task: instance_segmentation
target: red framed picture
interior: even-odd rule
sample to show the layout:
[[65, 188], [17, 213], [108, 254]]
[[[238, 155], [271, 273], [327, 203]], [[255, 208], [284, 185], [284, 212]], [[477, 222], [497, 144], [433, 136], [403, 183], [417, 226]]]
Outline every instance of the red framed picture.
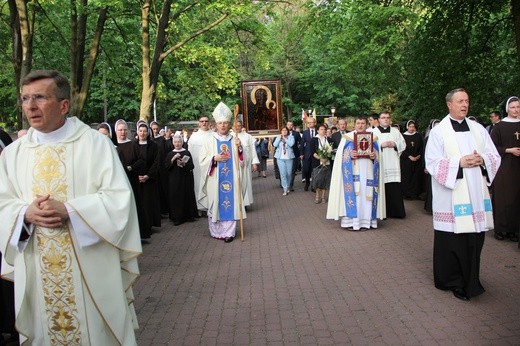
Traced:
[[358, 153], [358, 158], [370, 158], [370, 155], [373, 151], [373, 136], [372, 132], [354, 132], [354, 148]]

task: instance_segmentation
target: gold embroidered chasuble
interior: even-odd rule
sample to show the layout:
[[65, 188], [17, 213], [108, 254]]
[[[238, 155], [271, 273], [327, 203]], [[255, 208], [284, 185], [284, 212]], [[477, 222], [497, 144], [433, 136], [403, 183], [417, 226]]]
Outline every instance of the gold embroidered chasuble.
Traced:
[[[7, 183], [0, 187], [0, 218], [4, 221], [3, 230], [0, 234], [0, 251], [6, 253], [2, 265], [2, 276], [15, 281], [15, 292], [17, 320], [16, 325], [22, 340], [30, 344], [61, 345], [135, 345], [134, 328], [137, 324], [133, 303], [132, 285], [138, 276], [137, 257], [141, 252], [137, 219], [134, 200], [126, 177], [112, 144], [98, 133], [74, 118], [70, 118], [72, 133], [64, 140], [58, 143], [40, 145], [32, 140], [32, 128], [26, 137], [13, 143], [0, 157], [0, 174], [7, 178]], [[59, 201], [65, 202], [99, 240], [84, 247], [70, 218], [64, 227], [53, 229], [36, 226], [23, 252], [8, 245], [22, 207], [31, 203], [37, 195], [48, 195]]]

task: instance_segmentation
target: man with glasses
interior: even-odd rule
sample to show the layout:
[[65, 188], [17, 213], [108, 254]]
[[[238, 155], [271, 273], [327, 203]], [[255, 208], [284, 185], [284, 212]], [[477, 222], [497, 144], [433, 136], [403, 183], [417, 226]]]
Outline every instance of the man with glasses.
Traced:
[[385, 198], [383, 210], [386, 210], [386, 217], [393, 218], [404, 218], [406, 215], [401, 188], [401, 180], [400, 157], [401, 153], [406, 149], [406, 143], [404, 138], [397, 128], [391, 126], [391, 116], [389, 112], [382, 112], [379, 117], [379, 126], [373, 129], [374, 136], [378, 138], [381, 163], [381, 168], [383, 175], [382, 179], [384, 184], [385, 194]]
[[134, 330], [137, 326], [133, 304], [132, 284], [138, 277], [137, 258], [142, 252], [136, 208], [131, 189], [113, 145], [101, 134], [75, 117], [67, 117], [70, 104], [70, 86], [68, 80], [57, 71], [42, 70], [29, 73], [21, 82], [21, 105], [30, 127], [28, 133], [5, 149], [0, 157], [0, 175], [4, 178], [0, 188], [0, 218], [4, 227], [0, 230], [0, 250], [4, 255], [1, 275], [15, 281], [16, 327], [20, 334], [20, 343], [37, 345], [66, 344], [99, 345], [136, 344]]
[[199, 199], [200, 191], [199, 192], [201, 177], [201, 171], [199, 162], [201, 149], [205, 142], [211, 138], [213, 133], [210, 129], [209, 117], [205, 115], [201, 115], [198, 120], [198, 130], [191, 135], [188, 142], [188, 148], [192, 156], [193, 160], [194, 167], [193, 171], [194, 179], [194, 186], [195, 194], [197, 202], [197, 207], [199, 211], [199, 215], [201, 216], [205, 214], [207, 209], [204, 205], [200, 203]]

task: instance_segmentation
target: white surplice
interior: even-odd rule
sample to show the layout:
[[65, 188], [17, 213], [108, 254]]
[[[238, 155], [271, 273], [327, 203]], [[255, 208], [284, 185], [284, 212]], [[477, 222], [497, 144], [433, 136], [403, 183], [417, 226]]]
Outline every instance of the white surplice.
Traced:
[[381, 168], [383, 171], [384, 183], [401, 182], [400, 157], [401, 153], [406, 149], [406, 143], [402, 135], [399, 130], [393, 127], [390, 127], [390, 133], [382, 133], [377, 126], [376, 128], [372, 129], [373, 134], [378, 138], [378, 142], [382, 143], [386, 141], [391, 141], [395, 142], [396, 146], [395, 148], [382, 148], [380, 145], [379, 149], [381, 156]]
[[242, 170], [241, 179], [241, 184], [243, 196], [244, 206], [248, 206], [254, 203], [254, 199], [253, 195], [252, 172], [252, 164], [259, 164], [260, 162], [257, 155], [255, 144], [256, 139], [245, 131], [243, 131], [238, 134], [238, 138], [240, 139], [243, 150], [244, 165]]
[[[482, 156], [489, 180], [483, 177], [481, 167], [463, 168], [463, 174], [467, 184], [469, 197], [472, 209], [474, 229], [476, 233], [487, 231], [490, 227], [486, 226], [485, 213], [485, 196], [487, 189], [486, 185], [490, 185], [499, 169], [501, 159], [489, 135], [483, 126], [475, 122], [466, 120], [471, 131], [461, 132], [454, 132], [449, 115], [430, 131], [425, 154], [426, 168], [432, 177], [433, 209], [433, 222], [435, 231], [455, 232], [455, 217], [453, 209], [453, 191], [461, 181], [457, 177], [461, 157], [472, 153], [476, 150]], [[448, 135], [456, 139], [461, 156], [448, 156], [447, 152], [446, 143]], [[482, 141], [482, 148], [478, 148], [476, 136]]]

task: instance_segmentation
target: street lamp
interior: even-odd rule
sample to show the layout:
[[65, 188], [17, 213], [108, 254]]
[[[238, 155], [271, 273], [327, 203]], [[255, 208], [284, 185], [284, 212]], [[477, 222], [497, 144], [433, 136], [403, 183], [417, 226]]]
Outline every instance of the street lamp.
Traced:
[[332, 107], [331, 108], [331, 112], [333, 118], [336, 110], [336, 108], [334, 106]]
[[312, 116], [312, 109], [309, 108], [308, 111], [308, 115], [311, 116]]

